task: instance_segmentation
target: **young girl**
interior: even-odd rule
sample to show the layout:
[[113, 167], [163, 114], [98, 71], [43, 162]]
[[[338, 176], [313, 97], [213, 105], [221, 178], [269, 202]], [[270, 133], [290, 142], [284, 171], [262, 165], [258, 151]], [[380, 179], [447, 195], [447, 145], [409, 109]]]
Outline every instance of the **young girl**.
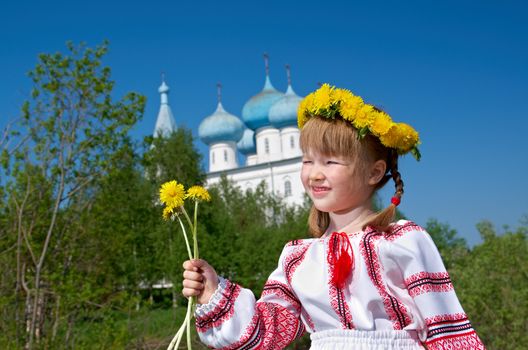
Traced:
[[[348, 91], [324, 84], [320, 89], [306, 97], [299, 106], [299, 123], [303, 153], [302, 182], [313, 203], [309, 221], [310, 230], [316, 238], [292, 241], [284, 247], [276, 269], [266, 282], [260, 299], [256, 301], [251, 291], [217, 275], [214, 269], [204, 260], [186, 261], [184, 265], [183, 295], [197, 297], [196, 324], [201, 340], [212, 348], [237, 349], [282, 349], [306, 331], [311, 333], [312, 349], [451, 349], [485, 349], [483, 344], [473, 329], [456, 296], [451, 281], [433, 241], [424, 229], [410, 221], [393, 222], [395, 210], [403, 193], [403, 184], [398, 168], [398, 156], [410, 152], [418, 159], [418, 135], [413, 128], [405, 124], [393, 122], [389, 116]], [[371, 210], [372, 195], [392, 177], [396, 190], [389, 207], [377, 214]]]

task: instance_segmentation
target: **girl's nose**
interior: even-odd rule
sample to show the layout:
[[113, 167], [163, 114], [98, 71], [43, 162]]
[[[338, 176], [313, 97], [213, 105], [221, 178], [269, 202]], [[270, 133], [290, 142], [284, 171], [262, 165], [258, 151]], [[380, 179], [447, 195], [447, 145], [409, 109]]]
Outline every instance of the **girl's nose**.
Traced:
[[311, 181], [320, 181], [324, 180], [325, 177], [323, 172], [316, 168], [315, 168], [310, 172], [310, 176], [309, 177]]

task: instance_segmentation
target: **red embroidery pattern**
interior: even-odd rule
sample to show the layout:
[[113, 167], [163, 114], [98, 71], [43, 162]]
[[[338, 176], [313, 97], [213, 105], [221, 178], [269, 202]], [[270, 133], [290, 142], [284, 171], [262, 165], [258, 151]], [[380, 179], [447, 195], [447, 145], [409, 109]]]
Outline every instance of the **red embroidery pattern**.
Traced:
[[240, 286], [227, 280], [227, 284], [226, 287], [222, 293], [222, 297], [213, 310], [200, 317], [196, 317], [196, 325], [198, 332], [204, 332], [213, 327], [218, 327], [231, 318], [234, 312], [234, 307], [235, 301], [239, 295], [241, 290]]
[[273, 296], [283, 300], [287, 302], [293, 306], [296, 310], [300, 311], [300, 303], [296, 296], [289, 286], [285, 284], [278, 281], [272, 280], [268, 280], [264, 286], [263, 291], [260, 298], [264, 299], [268, 296]]
[[369, 276], [371, 280], [376, 287], [381, 298], [382, 298], [386, 312], [393, 324], [394, 330], [400, 330], [402, 329], [411, 322], [408, 310], [406, 308], [398, 299], [389, 294], [383, 280], [381, 271], [382, 269], [377, 251], [375, 242], [381, 238], [383, 234], [371, 229], [372, 230], [366, 232], [360, 243], [360, 252], [364, 258]]
[[304, 326], [303, 322], [300, 321], [300, 319], [298, 319], [298, 325], [297, 330], [295, 334], [294, 339], [296, 339], [300, 338], [305, 334], [306, 330], [305, 326]]
[[423, 271], [412, 275], [405, 279], [405, 284], [411, 297], [431, 292], [448, 292], [454, 289], [448, 273], [446, 272], [429, 272]]
[[255, 348], [268, 350], [283, 349], [297, 337], [300, 337], [304, 331], [304, 327], [297, 317], [287, 309], [277, 304], [273, 303], [257, 302], [255, 310], [255, 315], [239, 341], [222, 349], [253, 349]]
[[301, 311], [301, 316], [308, 328], [311, 333], [316, 332], [315, 324], [314, 323], [312, 319], [306, 310], [303, 308]]
[[447, 322], [452, 321], [467, 320], [467, 315], [463, 313], [457, 313], [455, 314], [451, 314], [437, 315], [433, 317], [425, 319], [426, 324], [429, 326], [439, 323]]
[[451, 349], [469, 350], [476, 349], [485, 349], [485, 348], [475, 331], [473, 329], [467, 317], [464, 313], [459, 313], [453, 314], [438, 315], [432, 318], [428, 318], [425, 320], [428, 327], [427, 341], [426, 342], [428, 349], [438, 350]]
[[389, 231], [384, 234], [384, 238], [387, 240], [392, 241], [402, 236], [406, 233], [408, 233], [414, 231], [425, 232], [425, 229], [411, 221], [409, 221], [401, 225], [395, 224], [390, 226]]
[[303, 240], [291, 240], [293, 241], [289, 241], [285, 246], [285, 247], [289, 247], [293, 246], [302, 245], [304, 243]]
[[220, 349], [222, 350], [246, 349], [250, 349], [257, 345], [261, 342], [262, 335], [261, 331], [262, 329], [260, 315], [256, 312], [253, 316], [249, 324], [246, 328], [240, 339], [236, 342], [226, 347]]
[[[333, 282], [335, 272], [334, 270], [335, 264], [328, 264], [328, 272], [329, 276], [328, 280], [330, 299], [330, 303], [332, 307], [338, 316], [341, 323], [342, 329], [354, 329], [355, 327], [353, 323], [352, 317], [342, 289], [336, 287]], [[332, 245], [333, 240], [327, 238], [327, 256], [331, 250], [336, 249]]]
[[294, 272], [304, 259], [306, 252], [313, 242], [309, 242], [311, 243], [303, 244], [299, 245], [294, 248], [292, 253], [286, 257], [283, 263], [283, 269], [285, 273], [287, 280], [290, 285], [293, 277]]
[[277, 304], [271, 303], [257, 303], [257, 309], [261, 316], [266, 331], [263, 340], [263, 349], [284, 349], [289, 343], [293, 341], [298, 333], [299, 323], [300, 323], [298, 318], [285, 308]]
[[460, 335], [456, 335], [446, 336], [430, 342], [426, 342], [427, 349], [432, 350], [455, 350], [453, 349], [462, 350], [485, 350], [485, 347], [478, 336], [474, 330], [470, 332], [465, 334]]

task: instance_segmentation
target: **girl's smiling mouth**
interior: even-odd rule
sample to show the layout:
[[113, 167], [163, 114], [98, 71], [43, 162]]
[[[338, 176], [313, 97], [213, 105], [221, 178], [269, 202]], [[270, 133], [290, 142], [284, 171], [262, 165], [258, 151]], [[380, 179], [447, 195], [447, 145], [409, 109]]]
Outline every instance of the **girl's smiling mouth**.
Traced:
[[331, 188], [330, 187], [322, 186], [311, 186], [312, 193], [315, 195], [321, 195], [325, 194], [331, 190]]

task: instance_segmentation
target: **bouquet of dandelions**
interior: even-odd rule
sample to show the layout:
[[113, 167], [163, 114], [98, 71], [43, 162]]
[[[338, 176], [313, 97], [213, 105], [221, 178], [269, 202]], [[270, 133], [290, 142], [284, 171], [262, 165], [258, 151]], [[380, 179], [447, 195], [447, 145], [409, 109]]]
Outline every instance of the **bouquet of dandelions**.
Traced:
[[[200, 186], [192, 186], [186, 192], [183, 185], [174, 180], [162, 184], [160, 191], [160, 200], [165, 206], [163, 210], [163, 218], [166, 220], [178, 221], [181, 227], [185, 241], [189, 259], [199, 259], [197, 236], [197, 227], [198, 205], [199, 201], [210, 201], [211, 197], [206, 189]], [[193, 307], [195, 303], [195, 297], [189, 297], [186, 315], [183, 323], [169, 345], [168, 350], [177, 349], [186, 330], [188, 350], [192, 348], [191, 341], [191, 321], [193, 314]], [[194, 201], [194, 211], [193, 219], [191, 219], [184, 207], [184, 202], [189, 199]], [[192, 252], [187, 232], [182, 217], [187, 223], [192, 235]]]

